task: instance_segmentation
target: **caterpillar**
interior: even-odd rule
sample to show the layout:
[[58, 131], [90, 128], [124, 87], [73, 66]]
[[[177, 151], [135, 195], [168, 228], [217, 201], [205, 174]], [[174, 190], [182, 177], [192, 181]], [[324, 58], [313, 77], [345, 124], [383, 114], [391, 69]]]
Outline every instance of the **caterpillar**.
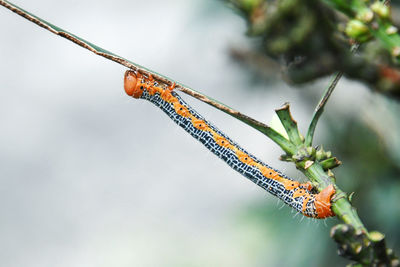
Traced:
[[250, 154], [213, 125], [207, 121], [191, 107], [174, 91], [175, 83], [168, 87], [168, 86], [158, 84], [150, 74], [147, 78], [138, 72], [127, 70], [124, 76], [124, 88], [126, 93], [134, 98], [139, 98], [147, 100], [158, 106], [163, 111], [176, 123], [192, 136], [199, 141], [209, 150], [224, 161], [232, 168], [250, 180], [254, 183], [280, 199], [295, 210], [308, 217], [322, 219], [335, 215], [331, 209], [331, 200], [332, 196], [335, 192], [333, 185], [329, 185], [318, 194], [314, 194], [310, 191], [313, 189], [310, 183], [303, 184], [291, 179], [275, 169], [259, 160], [254, 156]]

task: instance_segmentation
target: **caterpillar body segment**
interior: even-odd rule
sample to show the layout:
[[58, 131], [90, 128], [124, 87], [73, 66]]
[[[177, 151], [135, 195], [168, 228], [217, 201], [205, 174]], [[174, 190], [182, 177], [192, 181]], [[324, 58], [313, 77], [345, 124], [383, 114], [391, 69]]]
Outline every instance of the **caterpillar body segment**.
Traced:
[[129, 70], [125, 72], [124, 83], [124, 88], [126, 93], [135, 98], [141, 98], [149, 101], [156, 105], [163, 111], [176, 123], [196, 139], [200, 141], [205, 147], [228, 164], [232, 168], [256, 184], [283, 201], [297, 211], [308, 217], [321, 219], [335, 215], [331, 209], [331, 199], [336, 190], [331, 184], [318, 194], [311, 193], [312, 188], [309, 183], [302, 184], [289, 178], [277, 170], [264, 163], [246, 151], [213, 125], [206, 120], [183, 100], [177, 93], [173, 91], [175, 84], [169, 87], [158, 85], [151, 76], [147, 78], [138, 73]]

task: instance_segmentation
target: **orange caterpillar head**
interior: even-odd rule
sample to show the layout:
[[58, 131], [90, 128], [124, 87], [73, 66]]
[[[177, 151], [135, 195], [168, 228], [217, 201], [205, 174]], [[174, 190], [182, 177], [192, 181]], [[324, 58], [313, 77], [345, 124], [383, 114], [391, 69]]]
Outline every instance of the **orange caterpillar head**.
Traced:
[[128, 95], [133, 97], [136, 98], [140, 98], [143, 93], [144, 89], [148, 88], [147, 87], [145, 83], [142, 83], [142, 76], [140, 73], [136, 73], [130, 70], [125, 71], [124, 80], [124, 87], [125, 91]]

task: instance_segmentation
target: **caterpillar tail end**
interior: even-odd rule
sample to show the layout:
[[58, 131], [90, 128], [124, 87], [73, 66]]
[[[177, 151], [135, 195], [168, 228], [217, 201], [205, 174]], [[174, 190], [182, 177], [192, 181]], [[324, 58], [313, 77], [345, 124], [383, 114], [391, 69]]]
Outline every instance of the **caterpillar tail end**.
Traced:
[[315, 196], [315, 205], [317, 216], [317, 218], [322, 219], [333, 216], [335, 216], [334, 212], [331, 209], [331, 200], [332, 196], [335, 192], [335, 190], [332, 184], [328, 186]]
[[128, 70], [125, 72], [124, 79], [124, 87], [126, 94], [135, 98], [140, 98], [143, 92], [143, 86], [140, 85], [141, 81], [141, 76], [139, 73], [137, 74], [134, 72], [130, 70]]

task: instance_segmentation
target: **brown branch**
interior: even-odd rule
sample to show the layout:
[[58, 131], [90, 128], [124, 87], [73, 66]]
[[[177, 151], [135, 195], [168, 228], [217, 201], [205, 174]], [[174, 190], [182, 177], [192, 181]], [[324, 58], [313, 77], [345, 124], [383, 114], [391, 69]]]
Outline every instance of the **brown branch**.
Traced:
[[288, 140], [267, 125], [254, 119], [219, 102], [213, 99], [167, 77], [159, 74], [144, 67], [128, 60], [102, 48], [87, 41], [52, 24], [40, 18], [5, 0], [0, 0], [0, 4], [10, 10], [41, 27], [78, 45], [92, 52], [109, 60], [111, 60], [124, 66], [147, 77], [152, 75], [158, 82], [169, 85], [176, 84], [175, 88], [228, 114], [238, 119], [265, 134], [280, 146], [289, 154], [294, 151], [294, 146], [290, 144]]

